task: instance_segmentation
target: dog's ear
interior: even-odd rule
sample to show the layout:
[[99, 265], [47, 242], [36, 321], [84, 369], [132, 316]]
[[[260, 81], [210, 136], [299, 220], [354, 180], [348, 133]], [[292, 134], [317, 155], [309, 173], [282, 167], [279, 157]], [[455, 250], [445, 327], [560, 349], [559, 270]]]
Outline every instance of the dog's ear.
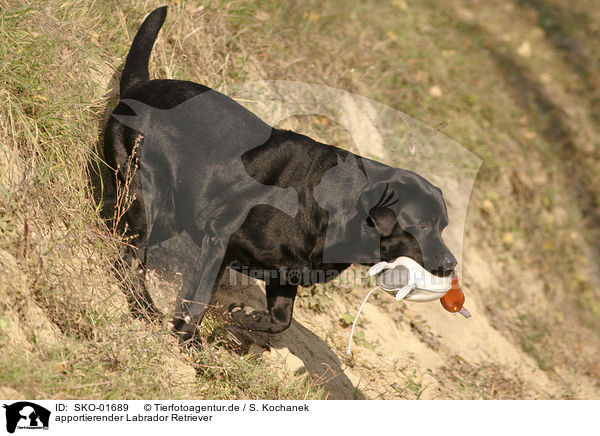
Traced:
[[375, 207], [370, 210], [367, 220], [367, 223], [371, 226], [376, 228], [380, 232], [381, 236], [386, 237], [391, 235], [394, 228], [397, 223], [397, 218], [393, 210], [389, 208], [385, 207]]

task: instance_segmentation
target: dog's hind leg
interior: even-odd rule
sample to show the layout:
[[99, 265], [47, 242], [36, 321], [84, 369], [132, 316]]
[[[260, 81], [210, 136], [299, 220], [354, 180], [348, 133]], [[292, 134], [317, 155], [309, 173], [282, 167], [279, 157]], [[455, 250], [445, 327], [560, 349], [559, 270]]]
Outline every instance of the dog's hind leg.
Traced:
[[128, 247], [124, 257], [124, 261], [127, 266], [133, 272], [130, 275], [131, 279], [128, 283], [124, 284], [126, 294], [131, 311], [134, 316], [151, 320], [156, 320], [161, 317], [161, 313], [156, 307], [148, 290], [145, 283], [145, 275], [146, 271], [143, 263], [135, 253], [135, 249]]
[[134, 316], [151, 320], [158, 320], [162, 316], [160, 312], [154, 304], [145, 282], [146, 269], [145, 265], [146, 249], [147, 245], [146, 240], [145, 225], [143, 225], [135, 235], [125, 235], [129, 240], [128, 244], [125, 249], [123, 257], [115, 262], [115, 269], [120, 276], [122, 286], [127, 298], [130, 309]]
[[103, 213], [114, 233], [124, 238], [127, 244], [123, 258], [116, 261], [115, 270], [120, 276], [123, 289], [127, 297], [131, 312], [136, 316], [157, 320], [160, 316], [145, 285], [145, 275], [146, 249], [148, 240], [140, 173], [138, 169], [139, 147], [143, 140], [142, 136], [110, 119], [105, 130], [105, 143], [113, 145], [104, 150], [106, 162], [113, 170], [106, 173], [105, 205], [106, 209]]
[[291, 323], [293, 312], [293, 307], [298, 285], [280, 284], [266, 284], [267, 311], [254, 311], [248, 314], [243, 309], [243, 305], [233, 304], [230, 308], [231, 317], [241, 328], [269, 333], [279, 333], [287, 329]]

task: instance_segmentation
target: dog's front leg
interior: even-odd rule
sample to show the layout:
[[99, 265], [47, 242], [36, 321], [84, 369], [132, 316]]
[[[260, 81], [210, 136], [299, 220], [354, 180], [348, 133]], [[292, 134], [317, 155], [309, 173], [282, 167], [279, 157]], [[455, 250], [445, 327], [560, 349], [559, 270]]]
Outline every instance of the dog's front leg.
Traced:
[[297, 285], [268, 284], [266, 287], [267, 307], [267, 311], [254, 311], [248, 314], [244, 310], [243, 305], [232, 305], [230, 308], [231, 316], [241, 327], [246, 329], [270, 333], [280, 333], [290, 326], [292, 318], [294, 301], [297, 290]]

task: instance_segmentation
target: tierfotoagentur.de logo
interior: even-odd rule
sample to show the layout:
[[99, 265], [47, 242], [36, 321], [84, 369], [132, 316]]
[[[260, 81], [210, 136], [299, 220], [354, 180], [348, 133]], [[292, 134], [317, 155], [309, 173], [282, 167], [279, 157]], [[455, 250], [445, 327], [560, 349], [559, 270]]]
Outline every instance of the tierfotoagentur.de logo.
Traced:
[[23, 430], [43, 429], [47, 430], [49, 426], [49, 421], [51, 412], [45, 408], [34, 403], [25, 401], [21, 401], [8, 405], [4, 404], [6, 416], [6, 429], [8, 433], [14, 433], [16, 429]]

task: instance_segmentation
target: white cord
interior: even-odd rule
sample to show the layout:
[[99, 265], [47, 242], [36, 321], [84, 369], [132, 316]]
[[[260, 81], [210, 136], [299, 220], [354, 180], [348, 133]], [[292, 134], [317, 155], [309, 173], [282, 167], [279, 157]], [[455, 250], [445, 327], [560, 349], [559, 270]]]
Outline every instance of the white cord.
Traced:
[[355, 319], [353, 323], [351, 333], [347, 350], [347, 354], [351, 354], [351, 348], [352, 340], [356, 324], [363, 307], [369, 297], [375, 290], [380, 288], [380, 286], [378, 286], [370, 290], [364, 299], [359, 309]]

